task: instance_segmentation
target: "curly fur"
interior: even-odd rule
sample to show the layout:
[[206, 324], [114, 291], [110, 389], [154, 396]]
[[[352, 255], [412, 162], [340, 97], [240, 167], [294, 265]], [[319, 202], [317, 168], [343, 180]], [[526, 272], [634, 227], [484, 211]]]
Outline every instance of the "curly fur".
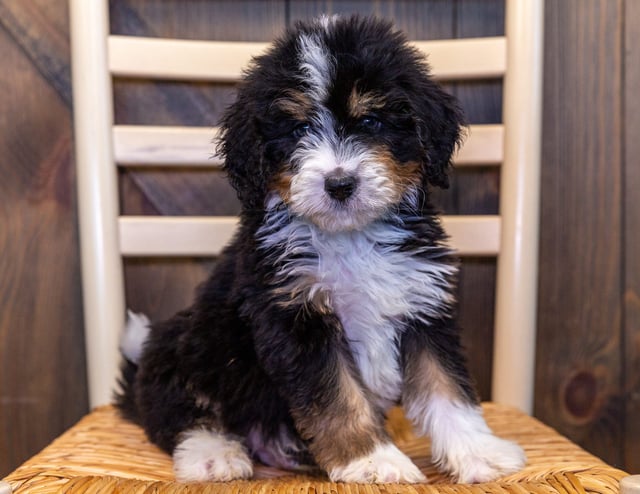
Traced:
[[[461, 481], [484, 481], [520, 467], [524, 460], [520, 448], [492, 436], [484, 422], [464, 360], [454, 316], [457, 261], [448, 248], [440, 221], [429, 201], [429, 187], [447, 187], [451, 156], [460, 140], [463, 118], [457, 103], [430, 78], [427, 62], [388, 21], [356, 17], [328, 18], [297, 24], [249, 66], [234, 102], [223, 117], [220, 150], [225, 157], [224, 168], [243, 206], [238, 232], [221, 255], [211, 277], [200, 287], [193, 305], [167, 321], [153, 325], [138, 362], [126, 362], [118, 402], [125, 416], [142, 424], [151, 440], [175, 456], [176, 472], [181, 480], [224, 480], [251, 476], [248, 455], [283, 468], [320, 467], [334, 480], [369, 482], [419, 482], [426, 478], [392, 443], [384, 427], [384, 413], [391, 405], [401, 403], [420, 432], [431, 435], [439, 463]], [[489, 438], [490, 449], [484, 452], [481, 444]]]

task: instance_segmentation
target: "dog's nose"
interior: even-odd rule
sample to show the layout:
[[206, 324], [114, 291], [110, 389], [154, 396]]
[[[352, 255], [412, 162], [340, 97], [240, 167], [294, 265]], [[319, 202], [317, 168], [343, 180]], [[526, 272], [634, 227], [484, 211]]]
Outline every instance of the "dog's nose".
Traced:
[[333, 198], [340, 201], [344, 201], [353, 194], [357, 187], [357, 181], [355, 177], [351, 176], [330, 176], [325, 179], [324, 187], [326, 192]]

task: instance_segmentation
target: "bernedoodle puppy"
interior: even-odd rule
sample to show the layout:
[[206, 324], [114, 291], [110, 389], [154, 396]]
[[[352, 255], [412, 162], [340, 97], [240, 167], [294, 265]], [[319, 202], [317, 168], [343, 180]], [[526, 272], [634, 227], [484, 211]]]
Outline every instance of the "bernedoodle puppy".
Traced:
[[433, 460], [460, 482], [486, 482], [521, 468], [526, 460], [520, 446], [496, 437], [485, 423], [462, 353], [455, 317], [457, 264], [430, 198], [430, 186], [446, 187], [451, 158], [460, 140], [463, 118], [456, 101], [431, 79], [426, 61], [389, 22], [356, 16], [323, 18], [296, 25], [251, 63], [238, 89], [237, 98], [223, 117], [219, 151], [225, 156], [224, 168], [243, 205], [238, 231], [223, 251], [210, 278], [201, 286], [192, 306], [150, 329], [138, 318], [130, 319], [129, 330], [145, 333], [142, 348], [126, 348], [118, 405], [125, 416], [141, 424], [152, 441], [173, 455], [176, 478], [187, 481], [251, 478], [254, 460], [286, 469], [321, 468], [333, 481], [413, 483], [427, 481], [422, 472], [392, 443], [384, 425], [385, 411], [399, 403], [419, 433], [431, 437]]

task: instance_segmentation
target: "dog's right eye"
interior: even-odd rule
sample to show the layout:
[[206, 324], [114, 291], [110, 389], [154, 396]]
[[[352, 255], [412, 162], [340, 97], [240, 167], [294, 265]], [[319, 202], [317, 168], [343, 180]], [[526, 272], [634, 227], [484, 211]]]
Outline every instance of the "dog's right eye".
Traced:
[[358, 121], [358, 126], [364, 130], [374, 133], [378, 132], [382, 129], [383, 125], [380, 119], [376, 117], [370, 115], [366, 115]]
[[311, 128], [310, 124], [306, 122], [296, 125], [293, 130], [291, 134], [294, 138], [299, 139], [306, 135], [310, 132]]

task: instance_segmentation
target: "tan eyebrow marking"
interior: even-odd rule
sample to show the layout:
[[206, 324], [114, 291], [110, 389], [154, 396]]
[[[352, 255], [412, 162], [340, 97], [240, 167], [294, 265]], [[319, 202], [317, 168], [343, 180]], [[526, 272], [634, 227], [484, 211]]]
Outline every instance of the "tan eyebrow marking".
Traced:
[[288, 90], [285, 95], [275, 100], [272, 104], [295, 119], [301, 121], [307, 120], [313, 108], [313, 104], [311, 98], [302, 91]]
[[358, 92], [356, 88], [354, 87], [351, 92], [348, 101], [348, 107], [349, 113], [352, 117], [357, 118], [361, 117], [376, 110], [383, 108], [386, 104], [386, 98], [383, 96], [372, 92], [362, 93]]

